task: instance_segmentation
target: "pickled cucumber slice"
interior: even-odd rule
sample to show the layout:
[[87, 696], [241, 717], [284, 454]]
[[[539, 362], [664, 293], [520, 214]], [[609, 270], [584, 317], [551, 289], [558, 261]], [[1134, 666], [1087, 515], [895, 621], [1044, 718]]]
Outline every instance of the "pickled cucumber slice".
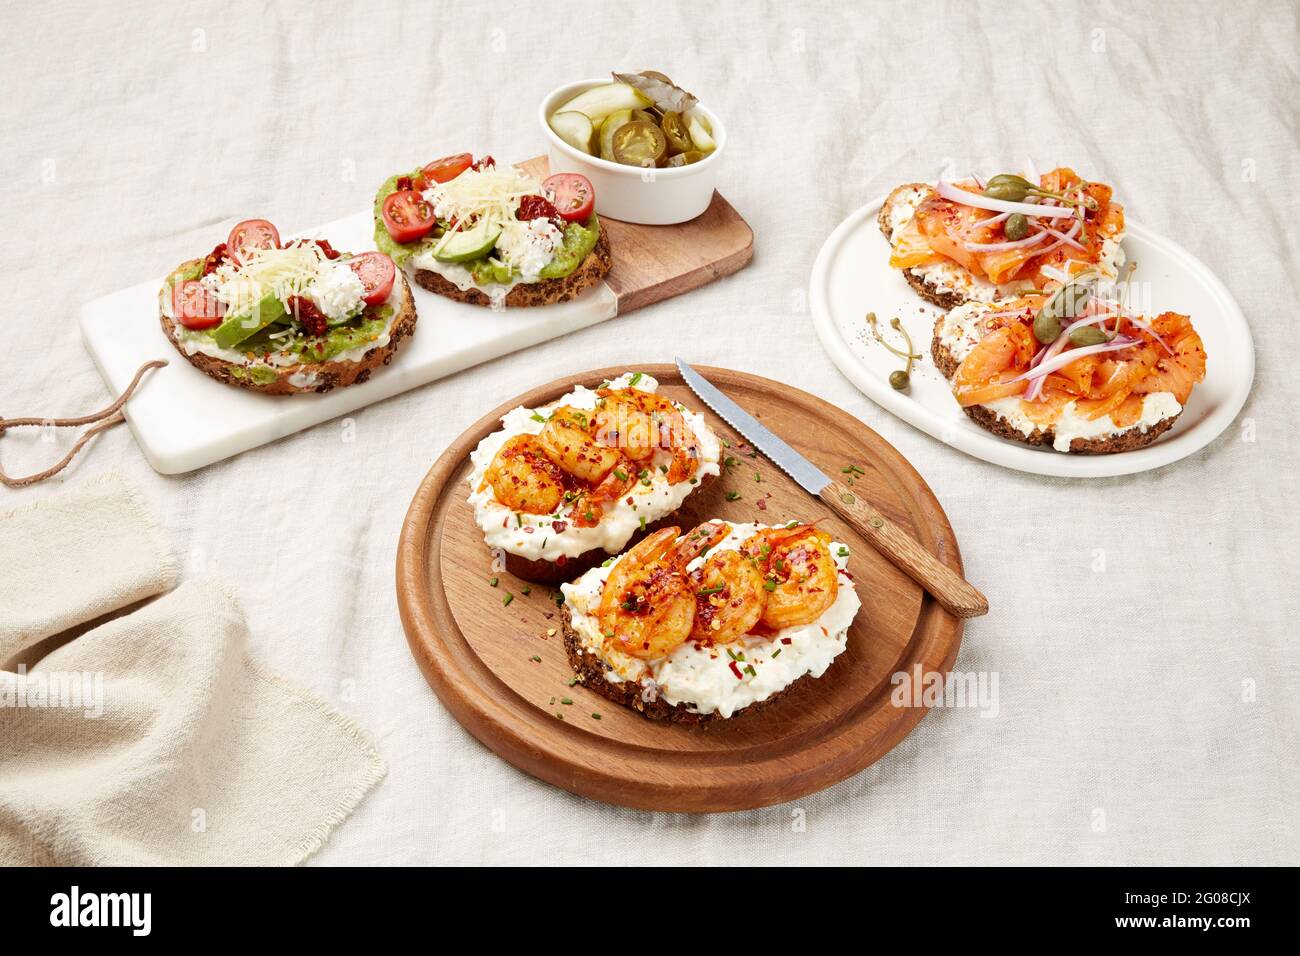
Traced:
[[700, 117], [691, 114], [687, 119], [687, 127], [692, 142], [699, 151], [706, 153], [711, 152], [717, 147], [706, 124]]
[[574, 148], [586, 153], [595, 155], [595, 132], [591, 119], [584, 113], [577, 111], [559, 111], [552, 115], [549, 122], [552, 129], [559, 137]]
[[618, 128], [632, 121], [637, 112], [629, 109], [623, 109], [610, 114], [603, 122], [600, 127], [599, 142], [599, 154], [601, 158], [612, 162], [616, 161], [613, 150], [613, 137]]
[[629, 85], [622, 83], [609, 83], [591, 88], [575, 96], [560, 107], [557, 112], [578, 112], [587, 116], [593, 124], [599, 125], [612, 113], [618, 110], [644, 108], [653, 104], [651, 99]]

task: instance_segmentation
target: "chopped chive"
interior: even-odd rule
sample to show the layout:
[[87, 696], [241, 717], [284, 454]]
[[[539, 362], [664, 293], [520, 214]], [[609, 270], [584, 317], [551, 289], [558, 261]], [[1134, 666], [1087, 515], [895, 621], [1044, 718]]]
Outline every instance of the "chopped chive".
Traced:
[[575, 686], [578, 682], [578, 678], [579, 677], [575, 676], [568, 682], [567, 686], [571, 687]]
[[725, 586], [718, 586], [704, 589], [697, 591], [697, 595], [703, 597], [722, 592], [725, 588]]
[[643, 530], [646, 528], [647, 522], [646, 516], [642, 515], [639, 520], [640, 524], [640, 529]]
[[530, 656], [529, 660], [536, 663], [541, 663], [542, 661], [541, 656], [535, 655], [531, 657]]
[[498, 586], [498, 577], [493, 577], [488, 580], [489, 585], [494, 588]]
[[506, 592], [503, 599], [503, 606], [508, 606], [514, 600], [514, 596], [511, 592]]
[[560, 703], [565, 706], [569, 706], [573, 704], [573, 700], [567, 696], [560, 699]]
[[849, 551], [847, 547], [841, 546], [837, 552], [838, 556], [845, 557], [849, 556]]
[[659, 469], [662, 473], [667, 474], [669, 469], [667, 465], [659, 465]]
[[742, 669], [751, 676], [756, 676], [756, 671], [753, 665], [747, 665]]
[[627, 474], [621, 469], [617, 468], [613, 470], [616, 478], [621, 481], [626, 481], [628, 478]]
[[730, 501], [734, 501], [738, 500], [742, 497], [739, 492], [733, 490], [729, 492], [726, 496], [726, 500]]
[[539, 413], [535, 412], [529, 417], [533, 420], [539, 422], [545, 422], [548, 420]]
[[781, 648], [777, 648], [771, 655], [773, 659], [780, 655], [781, 651]]
[[762, 481], [761, 473], [756, 471], [754, 477], [755, 482], [758, 483]]
[[640, 381], [642, 377], [642, 373], [638, 371], [629, 379], [629, 386], [634, 386]]
[[768, 578], [764, 583], [764, 589], [769, 592], [774, 592], [777, 583], [774, 579]]
[[591, 717], [594, 719], [598, 720], [602, 719], [600, 712], [592, 712]]
[[522, 587], [521, 592], [524, 596], [530, 595], [531, 591], [530, 586], [526, 586]]

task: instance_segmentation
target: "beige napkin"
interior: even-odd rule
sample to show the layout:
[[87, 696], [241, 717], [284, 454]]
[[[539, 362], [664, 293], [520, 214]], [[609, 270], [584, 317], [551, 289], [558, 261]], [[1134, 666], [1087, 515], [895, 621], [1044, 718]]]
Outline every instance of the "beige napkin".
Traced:
[[203, 579], [175, 586], [177, 570], [157, 522], [124, 479], [111, 473], [44, 500], [0, 513], [0, 863], [9, 865], [294, 864], [315, 852], [386, 772], [384, 762], [362, 729], [314, 695], [263, 669], [245, 655], [248, 631], [236, 598], [220, 585]]

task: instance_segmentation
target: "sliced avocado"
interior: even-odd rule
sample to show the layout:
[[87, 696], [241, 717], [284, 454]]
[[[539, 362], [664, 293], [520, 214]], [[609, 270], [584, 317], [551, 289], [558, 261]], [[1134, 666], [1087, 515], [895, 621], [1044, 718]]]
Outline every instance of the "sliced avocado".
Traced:
[[222, 348], [231, 349], [285, 315], [284, 306], [273, 293], [268, 293], [250, 309], [229, 314], [212, 334], [216, 344]]
[[462, 232], [454, 233], [444, 242], [439, 243], [435, 248], [433, 254], [438, 261], [457, 263], [470, 261], [484, 257], [493, 249], [502, 229], [500, 225], [487, 222], [482, 222]]

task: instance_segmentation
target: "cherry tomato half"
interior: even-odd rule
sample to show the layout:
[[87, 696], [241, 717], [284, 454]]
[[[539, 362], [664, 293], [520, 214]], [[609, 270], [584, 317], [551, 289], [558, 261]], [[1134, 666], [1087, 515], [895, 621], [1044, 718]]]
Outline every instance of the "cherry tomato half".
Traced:
[[385, 254], [377, 252], [366, 252], [347, 260], [347, 264], [357, 275], [364, 287], [363, 301], [368, 305], [378, 304], [386, 300], [392, 291], [396, 276], [395, 266], [391, 258]]
[[421, 238], [433, 229], [435, 222], [433, 207], [415, 190], [400, 190], [391, 194], [384, 200], [381, 211], [385, 227], [394, 241], [400, 243], [409, 243]]
[[542, 184], [542, 193], [547, 200], [554, 205], [561, 217], [568, 221], [586, 221], [592, 215], [594, 208], [594, 189], [590, 181], [584, 176], [574, 173], [561, 173], [550, 176]]
[[184, 326], [191, 329], [205, 329], [213, 327], [221, 323], [224, 309], [208, 287], [198, 280], [186, 280], [172, 287], [172, 305], [175, 318]]
[[424, 179], [429, 182], [443, 183], [454, 179], [467, 169], [473, 164], [473, 156], [469, 153], [462, 153], [435, 160], [424, 166], [421, 172]]
[[240, 253], [246, 249], [262, 249], [279, 248], [281, 244], [280, 236], [275, 226], [265, 219], [252, 219], [238, 223], [232, 230], [226, 243], [229, 254], [237, 259]]

